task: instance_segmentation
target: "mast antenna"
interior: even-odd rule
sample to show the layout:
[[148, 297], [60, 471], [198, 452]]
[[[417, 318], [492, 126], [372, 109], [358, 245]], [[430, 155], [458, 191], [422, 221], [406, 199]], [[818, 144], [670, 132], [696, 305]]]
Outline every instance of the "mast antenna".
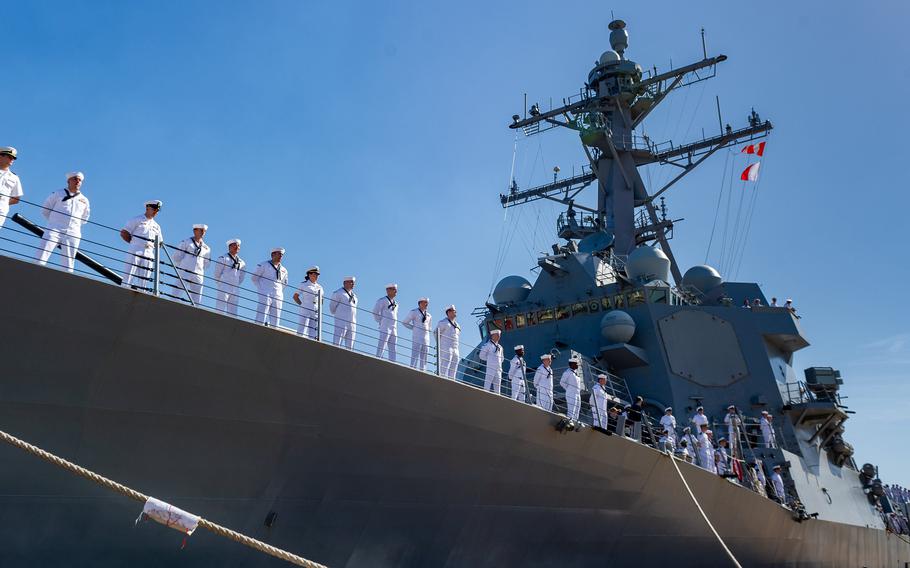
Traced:
[[703, 51], [703, 58], [706, 59], [708, 58], [707, 54], [705, 36], [705, 30], [703, 26], [701, 29], [701, 36]]

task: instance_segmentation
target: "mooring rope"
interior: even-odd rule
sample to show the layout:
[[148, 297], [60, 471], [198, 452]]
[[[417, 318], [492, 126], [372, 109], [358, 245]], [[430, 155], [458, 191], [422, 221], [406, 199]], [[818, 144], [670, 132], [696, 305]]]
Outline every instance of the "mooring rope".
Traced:
[[[129, 498], [145, 503], [149, 497], [137, 491], [48, 452], [0, 430], [0, 439], [12, 445], [55, 465]], [[322, 565], [280, 549], [258, 540], [234, 531], [203, 518], [199, 518], [199, 526], [219, 535], [269, 555], [299, 566], [310, 568], [327, 568]]]
[[725, 543], [710, 521], [688, 484], [676, 462], [676, 458], [668, 451], [666, 454], [670, 460], [689, 495], [706, 523], [730, 559], [734, 566], [738, 568], [743, 568], [737, 560]]

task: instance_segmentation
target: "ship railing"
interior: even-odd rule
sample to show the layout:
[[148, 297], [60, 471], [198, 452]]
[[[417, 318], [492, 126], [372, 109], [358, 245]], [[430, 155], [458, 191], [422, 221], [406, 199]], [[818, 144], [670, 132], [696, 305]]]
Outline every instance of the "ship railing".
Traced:
[[[258, 290], [249, 286], [252, 274], [250, 263], [242, 270], [243, 280], [235, 289], [232, 302], [220, 302], [219, 286], [233, 283], [214, 278], [212, 266], [220, 254], [214, 253], [195, 301], [190, 293], [195, 289], [190, 280], [191, 273], [174, 265], [172, 253], [178, 248], [168, 242], [148, 249], [152, 267], [137, 263], [135, 255], [120, 237], [120, 228], [90, 220], [83, 228], [78, 251], [95, 262], [95, 269], [77, 261], [72, 268], [75, 275], [123, 286], [124, 276], [132, 268], [142, 269], [134, 276], [133, 289], [151, 294], [163, 300], [187, 304], [203, 310], [254, 323], [260, 323], [259, 313], [266, 305]], [[44, 206], [23, 199], [16, 208], [20, 213], [16, 221], [9, 215], [0, 231], [0, 254], [35, 263], [45, 241], [31, 230], [47, 231], [48, 227], [41, 212]], [[334, 343], [336, 326], [343, 329], [349, 322], [332, 314], [329, 306], [332, 290], [321, 295], [316, 305], [315, 322], [309, 329], [299, 325], [301, 310], [292, 300], [297, 287], [289, 282], [280, 304], [280, 321], [272, 326], [276, 331], [297, 335], [306, 340]], [[377, 350], [382, 332], [374, 321], [372, 311], [359, 305], [355, 308], [356, 332], [351, 351], [378, 358]], [[480, 388], [484, 387], [486, 366], [477, 356], [478, 345], [459, 341], [456, 381]], [[441, 319], [433, 317], [429, 343], [426, 347], [426, 367], [422, 370], [431, 375], [441, 376], [443, 363], [442, 343], [435, 329]], [[415, 340], [411, 332], [398, 323], [397, 364], [410, 366], [414, 354], [424, 349], [423, 343]], [[554, 367], [554, 412], [567, 412], [565, 397], [557, 381], [564, 368]], [[630, 395], [619, 386], [619, 378], [609, 373], [608, 392], [619, 401], [625, 403]], [[509, 361], [513, 354], [505, 353], [500, 392], [504, 396], [512, 397], [512, 388], [508, 373]], [[532, 377], [536, 367], [529, 365], [525, 380], [525, 403], [537, 404]], [[588, 393], [584, 393], [579, 420], [590, 425], [594, 421]], [[47, 269], [66, 269], [60, 250], [55, 249], [47, 262]], [[399, 321], [410, 308], [399, 304]], [[23, 219], [35, 224], [28, 230]], [[643, 442], [655, 445], [655, 441], [646, 438]], [[604, 370], [591, 368], [595, 375]], [[381, 358], [389, 359], [385, 351]], [[308, 329], [313, 333], [303, 336]]]

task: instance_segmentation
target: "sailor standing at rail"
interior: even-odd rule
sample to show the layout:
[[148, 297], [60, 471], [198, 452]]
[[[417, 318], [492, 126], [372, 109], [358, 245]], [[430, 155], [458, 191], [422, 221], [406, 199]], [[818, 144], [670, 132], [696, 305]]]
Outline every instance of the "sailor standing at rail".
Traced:
[[551, 367], [552, 357], [550, 354], [544, 354], [540, 356], [541, 364], [537, 369], [534, 376], [533, 381], [537, 395], [537, 405], [547, 411], [551, 411], [553, 402], [553, 372]]
[[731, 404], [727, 408], [728, 412], [723, 419], [728, 429], [728, 435], [727, 439], [732, 449], [739, 440], [738, 433], [741, 427], [741, 421], [735, 406]]
[[608, 425], [607, 409], [608, 395], [606, 390], [607, 374], [598, 374], [597, 381], [593, 386], [591, 400], [593, 423], [594, 426], [606, 429]]
[[504, 360], [504, 353], [503, 348], [499, 342], [502, 330], [496, 329], [491, 330], [489, 340], [480, 348], [479, 355], [480, 360], [486, 363], [484, 383], [484, 390], [488, 391], [492, 390], [499, 395], [501, 391], [502, 367]]
[[388, 360], [395, 362], [397, 357], [397, 318], [398, 304], [395, 300], [398, 290], [398, 284], [391, 283], [386, 286], [386, 295], [378, 299], [374, 305], [372, 315], [379, 328], [379, 339], [375, 356], [381, 358], [384, 350], [388, 349]]
[[773, 467], [773, 472], [770, 478], [776, 497], [779, 503], [786, 505], [787, 501], [786, 493], [784, 483], [781, 474], [782, 466], [778, 464]]
[[334, 329], [333, 344], [353, 350], [356, 332], [356, 310], [358, 298], [353, 290], [357, 279], [353, 276], [346, 276], [343, 280], [343, 285], [332, 294], [329, 306], [330, 311], [334, 319]]
[[775, 434], [772, 423], [772, 415], [767, 411], [761, 411], [760, 427], [762, 435], [764, 447], [769, 448], [775, 448], [777, 447]]
[[20, 178], [10, 170], [11, 163], [17, 159], [17, 152], [16, 148], [10, 147], [0, 147], [0, 227], [1, 229], [7, 217], [9, 211], [9, 207], [18, 203], [23, 195], [23, 191]]
[[126, 265], [127, 270], [124, 284], [130, 286], [134, 289], [151, 289], [152, 267], [154, 260], [154, 250], [156, 237], [160, 247], [164, 240], [161, 228], [155, 219], [163, 204], [160, 200], [150, 200], [145, 202], [145, 213], [129, 220], [120, 232], [121, 239], [129, 244]]
[[700, 405], [696, 410], [696, 414], [691, 417], [691, 422], [695, 425], [696, 435], [701, 431], [701, 425], [708, 425], [709, 420], [708, 419], [704, 412], [704, 408]]
[[217, 258], [215, 262], [214, 273], [217, 289], [217, 297], [216, 308], [220, 311], [236, 316], [238, 312], [239, 298], [239, 287], [245, 278], [245, 262], [240, 258], [239, 253], [241, 242], [240, 238], [234, 238], [227, 241], [226, 245], [228, 249], [227, 253]]
[[677, 425], [676, 420], [672, 413], [673, 411], [672, 407], [665, 408], [665, 413], [660, 420], [660, 425], [667, 431], [669, 436], [673, 439], [674, 445], [677, 437], [676, 430]]
[[427, 312], [428, 308], [429, 298], [425, 297], [418, 298], [418, 307], [409, 311], [402, 323], [406, 328], [412, 331], [411, 366], [425, 372], [429, 350], [431, 324], [432, 316]]
[[457, 311], [455, 305], [449, 305], [446, 309], [446, 317], [439, 321], [436, 329], [438, 336], [441, 362], [440, 369], [441, 376], [445, 377], [455, 379], [460, 358], [459, 346], [461, 329], [456, 320]]
[[64, 265], [68, 272], [73, 273], [75, 256], [81, 240], [81, 227], [88, 221], [90, 214], [90, 206], [88, 198], [80, 191], [84, 178], [83, 172], [71, 172], [66, 174], [67, 188], [55, 191], [44, 201], [41, 212], [47, 223], [47, 228], [44, 233], [42, 247], [38, 252], [37, 259], [40, 264], [45, 265], [55, 248], [59, 245]]
[[527, 366], [524, 356], [524, 345], [516, 345], [514, 348], [515, 356], [511, 359], [508, 374], [511, 386], [511, 399], [523, 402], [527, 402], [527, 387], [525, 383], [526, 380]]
[[[208, 227], [206, 224], [193, 224], [193, 236], [179, 242], [173, 254], [176, 272], [182, 279], [193, 302], [197, 305], [201, 304], [205, 269], [209, 266], [211, 255], [211, 249], [203, 240]], [[185, 293], [179, 279], [172, 286], [174, 296], [182, 298]]]
[[705, 423], [700, 426], [700, 432], [697, 437], [697, 448], [699, 465], [705, 469], [713, 473], [715, 472], [714, 459], [714, 450], [713, 445], [708, 434], [708, 425]]
[[281, 263], [285, 252], [284, 248], [276, 247], [271, 250], [271, 259], [258, 264], [251, 278], [258, 291], [257, 316], [257, 322], [267, 326], [277, 327], [280, 323], [280, 319], [282, 308], [284, 287], [288, 284], [288, 271]]
[[578, 420], [580, 412], [581, 400], [581, 392], [583, 388], [581, 377], [578, 375], [577, 371], [579, 364], [579, 359], [573, 355], [568, 361], [569, 367], [562, 374], [560, 380], [560, 385], [565, 390], [565, 394], [567, 405], [567, 416], [572, 420]]
[[318, 335], [318, 319], [324, 293], [324, 289], [318, 282], [320, 271], [319, 267], [314, 265], [307, 269], [305, 278], [293, 295], [294, 302], [300, 307], [300, 313], [297, 333], [311, 339], [316, 339]]

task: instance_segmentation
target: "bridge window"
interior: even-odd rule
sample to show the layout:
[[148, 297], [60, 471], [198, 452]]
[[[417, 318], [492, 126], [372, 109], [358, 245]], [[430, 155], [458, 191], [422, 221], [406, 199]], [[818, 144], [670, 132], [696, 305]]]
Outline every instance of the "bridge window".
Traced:
[[648, 301], [651, 303], [661, 303], [665, 304], [668, 303], [668, 290], [664, 288], [652, 288], [648, 290]]

